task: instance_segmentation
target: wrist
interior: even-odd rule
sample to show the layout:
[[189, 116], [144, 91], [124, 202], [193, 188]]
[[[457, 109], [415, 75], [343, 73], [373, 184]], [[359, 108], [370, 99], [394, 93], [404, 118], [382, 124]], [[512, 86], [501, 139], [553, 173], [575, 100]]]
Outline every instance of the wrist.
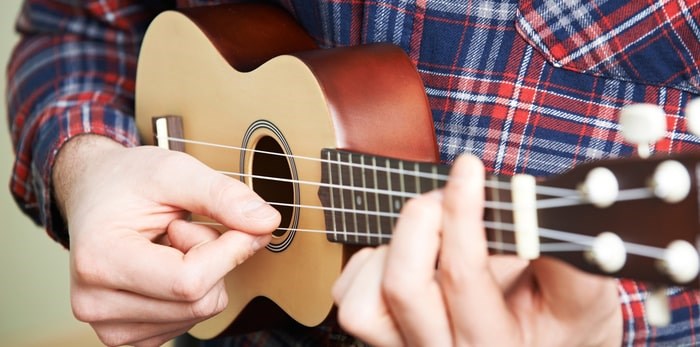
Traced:
[[51, 177], [53, 193], [58, 209], [65, 219], [70, 215], [71, 204], [76, 193], [80, 188], [79, 184], [82, 176], [86, 174], [90, 165], [98, 161], [100, 157], [104, 157], [107, 152], [124, 148], [121, 144], [105, 136], [89, 134], [77, 136], [72, 138], [63, 145], [56, 157], [54, 165], [52, 169]]

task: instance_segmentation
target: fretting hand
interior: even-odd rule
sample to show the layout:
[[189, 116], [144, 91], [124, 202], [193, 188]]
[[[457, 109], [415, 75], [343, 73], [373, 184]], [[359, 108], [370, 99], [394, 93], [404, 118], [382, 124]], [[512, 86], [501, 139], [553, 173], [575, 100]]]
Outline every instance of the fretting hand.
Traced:
[[[68, 222], [70, 237], [71, 301], [74, 313], [78, 319], [90, 323], [102, 341], [109, 345], [131, 344], [145, 346], [158, 345], [185, 332], [195, 324], [223, 310], [227, 303], [223, 276], [270, 241], [270, 233], [279, 225], [280, 215], [242, 183], [215, 172], [186, 154], [149, 147], [125, 148], [106, 138], [86, 134], [69, 141], [60, 152], [53, 173], [56, 198]], [[232, 230], [224, 233], [186, 221], [188, 211], [210, 217]]]
[[429, 193], [412, 200], [403, 209], [389, 246], [363, 250], [353, 256], [335, 285], [333, 295], [337, 304], [340, 324], [349, 332], [371, 344], [379, 346], [586, 346], [619, 346], [622, 336], [622, 318], [615, 280], [583, 273], [555, 260], [543, 258], [530, 262], [511, 256], [489, 256], [482, 221], [484, 172], [479, 161], [472, 157], [462, 157], [455, 162], [448, 184], [443, 191]]

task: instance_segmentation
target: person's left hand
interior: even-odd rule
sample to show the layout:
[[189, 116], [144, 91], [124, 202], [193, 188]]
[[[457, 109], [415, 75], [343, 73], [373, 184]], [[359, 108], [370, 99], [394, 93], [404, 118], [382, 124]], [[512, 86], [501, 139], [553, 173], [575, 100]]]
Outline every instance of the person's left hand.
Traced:
[[489, 256], [482, 222], [484, 173], [479, 161], [472, 157], [461, 157], [455, 164], [444, 192], [432, 192], [409, 201], [402, 211], [390, 245], [360, 251], [350, 260], [334, 287], [333, 295], [338, 307], [339, 322], [346, 331], [373, 345], [382, 346], [424, 345], [441, 346], [581, 346], [620, 345], [622, 336], [622, 320], [616, 281], [584, 273], [556, 260], [544, 257], [530, 262], [511, 256]]

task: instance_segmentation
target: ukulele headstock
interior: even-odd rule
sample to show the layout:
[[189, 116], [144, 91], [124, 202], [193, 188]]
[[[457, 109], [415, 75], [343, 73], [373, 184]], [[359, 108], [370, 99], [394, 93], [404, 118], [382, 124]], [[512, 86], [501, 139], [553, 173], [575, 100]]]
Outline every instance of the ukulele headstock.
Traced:
[[[565, 231], [572, 235], [580, 235], [580, 242], [587, 245], [582, 252], [565, 251], [551, 254], [587, 271], [619, 277], [627, 277], [667, 285], [680, 285], [699, 288], [698, 273], [700, 262], [698, 255], [698, 237], [700, 233], [700, 220], [698, 196], [698, 181], [700, 177], [700, 167], [697, 155], [687, 154], [672, 156], [657, 156], [645, 159], [635, 158], [598, 161], [581, 165], [562, 175], [540, 182], [538, 186], [559, 188], [572, 191], [567, 197], [538, 193], [539, 218], [541, 230]], [[542, 234], [544, 245], [550, 241]]]

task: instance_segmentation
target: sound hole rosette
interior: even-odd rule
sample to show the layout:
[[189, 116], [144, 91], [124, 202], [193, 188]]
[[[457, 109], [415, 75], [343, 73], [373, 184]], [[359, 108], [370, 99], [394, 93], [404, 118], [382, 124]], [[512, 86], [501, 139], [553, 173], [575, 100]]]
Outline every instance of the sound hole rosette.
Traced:
[[254, 122], [248, 127], [242, 140], [242, 147], [240, 164], [241, 180], [281, 213], [282, 219], [279, 228], [273, 232], [272, 241], [265, 247], [271, 252], [282, 252], [290, 245], [294, 238], [299, 222], [299, 208], [300, 194], [298, 174], [290, 145], [279, 128], [269, 121], [262, 119]]

